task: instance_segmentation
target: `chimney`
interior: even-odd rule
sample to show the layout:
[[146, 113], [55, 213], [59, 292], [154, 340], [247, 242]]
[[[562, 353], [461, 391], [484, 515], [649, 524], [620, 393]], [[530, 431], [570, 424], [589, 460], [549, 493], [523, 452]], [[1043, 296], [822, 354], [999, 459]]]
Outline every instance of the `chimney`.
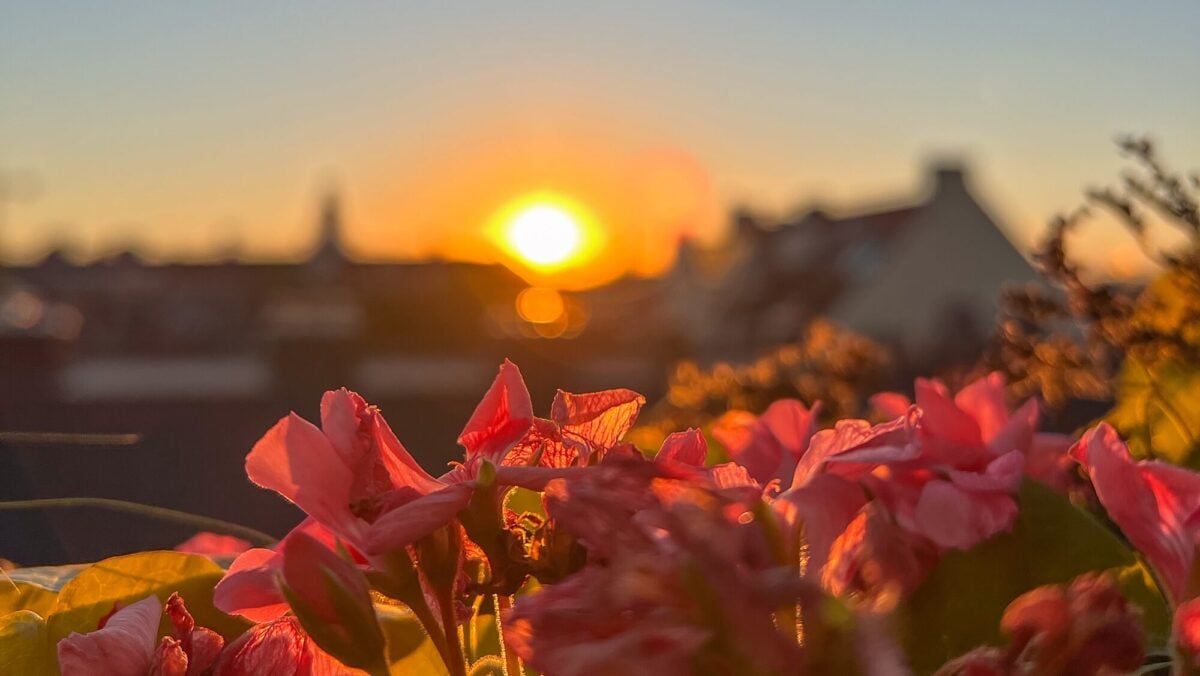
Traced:
[[967, 169], [964, 161], [956, 157], [939, 157], [929, 162], [927, 172], [928, 179], [931, 183], [932, 193], [934, 197], [954, 193], [967, 193]]

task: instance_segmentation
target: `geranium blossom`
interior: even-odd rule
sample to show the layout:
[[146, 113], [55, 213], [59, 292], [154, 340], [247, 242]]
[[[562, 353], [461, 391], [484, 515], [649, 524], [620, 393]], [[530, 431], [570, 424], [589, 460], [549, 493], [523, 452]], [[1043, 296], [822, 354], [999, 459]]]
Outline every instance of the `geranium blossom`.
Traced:
[[197, 676], [207, 673], [216, 662], [224, 644], [221, 636], [206, 628], [197, 627], [179, 594], [172, 594], [164, 607], [173, 629], [171, 635], [165, 636], [156, 648], [155, 643], [164, 606], [156, 597], [151, 596], [119, 609], [101, 621], [97, 630], [86, 634], [72, 633], [57, 644], [57, 652], [60, 671], [65, 676]]
[[[1024, 474], [1063, 492], [1071, 485], [1071, 464], [1066, 452], [1074, 440], [1066, 435], [1037, 432], [1041, 414], [1037, 400], [1029, 399], [1012, 412], [1006, 404], [1005, 380], [1002, 374], [994, 372], [969, 383], [953, 396], [944, 383], [935, 379], [917, 379], [914, 385], [916, 404], [922, 412], [921, 431], [926, 457], [939, 459], [959, 467], [975, 469], [986, 465], [994, 459], [1015, 449], [1025, 456]], [[903, 395], [889, 392], [875, 395], [870, 401], [874, 409], [888, 418], [902, 416], [913, 403]]]
[[283, 617], [270, 622], [256, 625], [226, 647], [213, 671], [213, 676], [261, 676], [267, 674], [274, 676], [364, 676], [365, 672], [347, 667], [321, 649], [303, 629], [295, 617]]
[[[516, 366], [507, 361], [458, 438], [466, 450], [464, 461], [438, 479], [428, 474], [404, 448], [379, 412], [356, 394], [344, 389], [325, 393], [321, 407], [322, 428], [318, 428], [293, 413], [280, 421], [255, 445], [246, 460], [247, 474], [257, 485], [274, 490], [306, 511], [310, 518], [299, 527], [329, 544], [335, 537], [368, 557], [403, 548], [453, 520], [469, 503], [480, 468], [485, 461], [500, 466], [508, 450], [528, 433], [533, 419], [528, 392]], [[231, 567], [229, 576], [218, 588], [217, 602], [222, 609], [261, 620], [277, 617], [285, 608], [275, 588], [273, 573], [282, 565], [278, 555], [257, 548], [244, 553]], [[498, 466], [496, 476], [498, 483], [540, 489], [545, 482], [568, 471], [534, 467]]]
[[713, 424], [712, 434], [727, 450], [731, 460], [743, 467], [759, 483], [765, 485], [774, 480], [785, 482], [790, 480], [797, 464], [809, 446], [809, 441], [817, 429], [817, 420], [821, 410], [821, 402], [816, 402], [810, 410], [799, 400], [785, 399], [774, 402], [758, 417], [743, 411], [729, 411]]
[[980, 648], [948, 663], [937, 672], [937, 676], [954, 676], [1038, 674], [1048, 676], [1094, 676], [1133, 672], [1141, 666], [1145, 655], [1139, 613], [1124, 597], [1111, 576], [1093, 573], [1080, 576], [1065, 586], [1047, 585], [1027, 592], [1010, 603], [1001, 619], [1001, 628], [1010, 640], [1006, 648]]
[[627, 389], [613, 389], [593, 393], [575, 394], [559, 390], [552, 403], [550, 419], [535, 418], [524, 437], [512, 448], [503, 461], [507, 465], [524, 466], [532, 463], [545, 467], [559, 468], [599, 463], [605, 454], [617, 445], [636, 421], [645, 399], [642, 395]]
[[[967, 455], [961, 465], [924, 431], [925, 413], [919, 406], [909, 406], [896, 419], [875, 425], [859, 420], [843, 420], [815, 434], [796, 466], [790, 489], [775, 502], [793, 529], [804, 523], [808, 541], [809, 571], [836, 593], [856, 592], [874, 605], [891, 603], [915, 589], [946, 549], [966, 549], [1011, 527], [1018, 511], [1014, 496], [1021, 479], [1024, 456], [1016, 450], [991, 457], [985, 465], [974, 465], [975, 456]], [[838, 495], [837, 500], [817, 499], [825, 495]]]
[[163, 606], [156, 597], [151, 596], [120, 609], [114, 613], [95, 631], [85, 634], [72, 633], [57, 644], [58, 662], [63, 676], [143, 676], [148, 673], [154, 661], [155, 641]]
[[1191, 577], [1197, 564], [1197, 549], [1200, 545], [1200, 474], [1169, 464], [1152, 460], [1134, 461], [1116, 431], [1106, 422], [1086, 431], [1071, 451], [1090, 476], [1098, 498], [1108, 514], [1135, 547], [1143, 553], [1158, 575], [1169, 597], [1178, 604], [1200, 593]]

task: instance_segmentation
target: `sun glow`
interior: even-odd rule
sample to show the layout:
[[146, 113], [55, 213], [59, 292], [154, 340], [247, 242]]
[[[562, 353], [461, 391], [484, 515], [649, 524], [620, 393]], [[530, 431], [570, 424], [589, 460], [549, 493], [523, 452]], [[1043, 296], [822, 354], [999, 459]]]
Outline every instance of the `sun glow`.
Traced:
[[578, 248], [581, 238], [579, 226], [571, 214], [553, 205], [537, 205], [519, 213], [513, 220], [508, 229], [508, 238], [513, 248], [526, 259], [532, 263], [540, 265], [551, 265], [564, 263]]
[[594, 255], [599, 245], [600, 233], [590, 213], [578, 203], [559, 195], [539, 193], [516, 200], [507, 205], [496, 214], [490, 227], [492, 239], [519, 264], [537, 273], [550, 273], [581, 265]]

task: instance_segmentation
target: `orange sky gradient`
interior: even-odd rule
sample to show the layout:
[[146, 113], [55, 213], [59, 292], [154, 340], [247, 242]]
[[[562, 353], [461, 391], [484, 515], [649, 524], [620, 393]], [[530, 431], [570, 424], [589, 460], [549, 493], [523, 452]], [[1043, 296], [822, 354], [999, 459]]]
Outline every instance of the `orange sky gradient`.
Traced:
[[[1077, 206], [1086, 187], [1114, 182], [1124, 165], [1110, 141], [1119, 133], [1151, 133], [1173, 166], [1192, 170], [1200, 157], [1200, 88], [1179, 86], [1179, 73], [1200, 73], [1200, 50], [1188, 28], [1200, 21], [1200, 4], [1170, 1], [1153, 13], [1111, 3], [1067, 3], [1053, 7], [1026, 0], [1003, 6], [899, 6], [891, 3], [747, 5], [715, 2], [559, 3], [512, 7], [495, 3], [328, 4], [298, 0], [283, 7], [234, 3], [186, 6], [134, 1], [118, 12], [103, 2], [5, 4], [0, 20], [0, 259], [31, 263], [57, 247], [84, 261], [130, 248], [151, 260], [297, 260], [314, 241], [320, 196], [333, 185], [342, 196], [348, 251], [366, 260], [441, 258], [513, 262], [487, 233], [487, 224], [504, 205], [538, 191], [562, 194], [586, 206], [605, 236], [588, 264], [546, 280], [557, 286], [589, 286], [623, 274], [656, 274], [670, 264], [681, 236], [719, 242], [734, 207], [743, 206], [784, 218], [815, 202], [833, 213], [921, 197], [927, 160], [945, 154], [964, 158], [979, 196], [1021, 248], [1029, 249], [1050, 217]], [[1110, 223], [1088, 232], [1079, 249], [1108, 273], [1139, 274], [1146, 265], [1135, 245]]]

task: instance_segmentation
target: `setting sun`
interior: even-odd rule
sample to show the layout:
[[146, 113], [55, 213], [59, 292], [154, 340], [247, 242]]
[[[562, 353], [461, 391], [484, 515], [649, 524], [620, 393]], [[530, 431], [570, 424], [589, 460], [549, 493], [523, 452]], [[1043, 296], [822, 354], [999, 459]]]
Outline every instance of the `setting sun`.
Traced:
[[531, 263], [539, 265], [553, 265], [562, 264], [578, 250], [582, 237], [579, 224], [573, 216], [565, 210], [555, 205], [543, 204], [530, 207], [516, 214], [508, 228], [507, 237], [513, 249]]
[[598, 250], [603, 236], [591, 213], [578, 202], [558, 194], [541, 192], [528, 195], [511, 202], [494, 214], [489, 229], [492, 240], [522, 267], [540, 274], [556, 273], [571, 268], [578, 267], [592, 259]]

